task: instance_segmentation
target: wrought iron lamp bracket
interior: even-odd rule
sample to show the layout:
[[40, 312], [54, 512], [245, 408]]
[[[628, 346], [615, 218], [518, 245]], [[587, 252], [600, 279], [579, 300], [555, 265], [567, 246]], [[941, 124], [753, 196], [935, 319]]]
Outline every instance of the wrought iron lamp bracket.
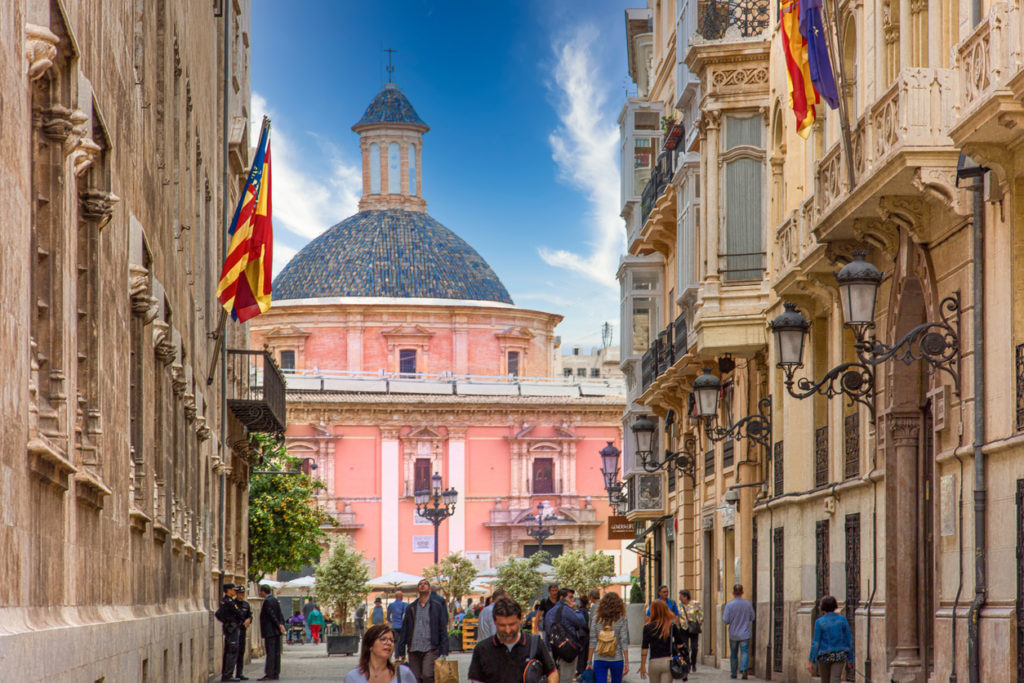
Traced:
[[674, 466], [683, 474], [689, 477], [694, 486], [696, 485], [696, 470], [697, 464], [696, 441], [693, 437], [685, 438], [683, 449], [675, 452], [666, 450], [663, 459], [659, 462], [652, 462], [648, 453], [640, 452], [642, 466], [644, 470], [651, 473]]
[[803, 399], [819, 393], [830, 399], [841, 394], [846, 396], [851, 407], [856, 402], [868, 408], [873, 425], [875, 421], [874, 396], [874, 374], [872, 365], [860, 362], [847, 362], [834, 367], [828, 371], [820, 381], [815, 382], [806, 378], [794, 378], [795, 371], [799, 366], [784, 366], [785, 385], [789, 394], [795, 398]]
[[909, 364], [920, 359], [928, 362], [933, 368], [947, 373], [953, 381], [955, 394], [960, 397], [960, 365], [961, 361], [960, 344], [961, 320], [960, 295], [959, 291], [941, 300], [939, 307], [941, 322], [924, 322], [908, 332], [893, 345], [888, 345], [868, 336], [869, 329], [873, 328], [875, 324], [852, 326], [856, 337], [855, 348], [859, 359], [867, 365], [876, 366], [890, 359], [895, 359]]
[[713, 442], [718, 442], [728, 438], [740, 439], [747, 438], [767, 449], [770, 445], [772, 430], [772, 402], [770, 396], [758, 400], [758, 412], [747, 416], [739, 420], [728, 428], [712, 426], [713, 417], [704, 418], [705, 432], [708, 439]]

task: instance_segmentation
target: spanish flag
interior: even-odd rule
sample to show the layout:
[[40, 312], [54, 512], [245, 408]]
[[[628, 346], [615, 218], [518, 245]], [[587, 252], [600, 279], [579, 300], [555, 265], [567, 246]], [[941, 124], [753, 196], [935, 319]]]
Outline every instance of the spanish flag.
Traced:
[[272, 257], [273, 240], [271, 195], [271, 157], [269, 141], [270, 120], [264, 119], [257, 151], [229, 231], [230, 242], [217, 290], [217, 296], [223, 307], [237, 321], [244, 322], [269, 309], [271, 305]]
[[796, 131], [802, 138], [808, 138], [811, 126], [816, 119], [816, 106], [820, 100], [811, 78], [807, 42], [801, 33], [799, 25], [800, 0], [781, 0], [780, 9], [781, 37], [787, 70], [787, 77], [790, 105], [796, 117]]

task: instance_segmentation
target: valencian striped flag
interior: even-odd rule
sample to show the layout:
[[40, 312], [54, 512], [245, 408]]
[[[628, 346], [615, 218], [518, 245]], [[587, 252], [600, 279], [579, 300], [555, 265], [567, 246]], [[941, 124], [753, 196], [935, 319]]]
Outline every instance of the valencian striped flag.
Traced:
[[816, 118], [816, 108], [819, 98], [811, 79], [807, 43], [800, 31], [799, 23], [800, 7], [800, 0], [781, 0], [780, 9], [781, 28], [780, 32], [787, 70], [787, 77], [790, 105], [795, 114], [797, 134], [806, 139], [809, 135], [810, 129]]
[[269, 140], [269, 119], [264, 119], [256, 154], [229, 231], [230, 241], [217, 290], [217, 296], [223, 307], [237, 321], [244, 322], [269, 309], [271, 305], [272, 256], [273, 240], [271, 192], [271, 156]]

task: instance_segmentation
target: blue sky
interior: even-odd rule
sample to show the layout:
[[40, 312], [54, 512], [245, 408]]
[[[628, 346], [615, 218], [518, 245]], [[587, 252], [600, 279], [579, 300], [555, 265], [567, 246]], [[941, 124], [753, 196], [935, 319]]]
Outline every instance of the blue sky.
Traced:
[[361, 188], [357, 135], [350, 130], [387, 77], [385, 47], [396, 49], [394, 79], [432, 130], [424, 138], [422, 183], [430, 214], [474, 246], [496, 271], [518, 306], [564, 314], [559, 330], [565, 344], [599, 345], [601, 324], [608, 320], [618, 329], [618, 288], [613, 277], [625, 240], [619, 208], [617, 116], [624, 100], [627, 77], [623, 9], [644, 3], [606, 0], [533, 0], [490, 2], [401, 0], [284, 3], [270, 0], [254, 0], [252, 20], [252, 78], [254, 131], [265, 112], [273, 119], [275, 273], [309, 240], [355, 211]]

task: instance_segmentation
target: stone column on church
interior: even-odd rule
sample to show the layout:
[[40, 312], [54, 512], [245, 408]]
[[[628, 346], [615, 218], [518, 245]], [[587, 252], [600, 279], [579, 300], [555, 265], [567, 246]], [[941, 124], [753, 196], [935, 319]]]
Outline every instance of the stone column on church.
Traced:
[[449, 429], [448, 452], [448, 486], [455, 488], [459, 495], [454, 514], [448, 521], [449, 547], [449, 553], [465, 551], [467, 502], [466, 449], [466, 431], [462, 429]]
[[890, 553], [887, 553], [887, 570], [893, 578], [887, 600], [895, 625], [895, 655], [891, 665], [891, 680], [898, 682], [924, 680], [921, 668], [918, 611], [919, 604], [918, 585], [918, 462], [921, 419], [918, 413], [890, 415], [887, 420], [891, 448], [887, 454], [890, 465], [887, 474], [895, 477], [885, 483], [892, 493], [890, 500], [893, 506], [885, 511], [895, 521], [890, 527], [893, 533], [889, 543]]
[[400, 569], [399, 564], [399, 498], [400, 474], [398, 429], [381, 428], [380, 472], [381, 522], [381, 565], [378, 570], [380, 574]]

